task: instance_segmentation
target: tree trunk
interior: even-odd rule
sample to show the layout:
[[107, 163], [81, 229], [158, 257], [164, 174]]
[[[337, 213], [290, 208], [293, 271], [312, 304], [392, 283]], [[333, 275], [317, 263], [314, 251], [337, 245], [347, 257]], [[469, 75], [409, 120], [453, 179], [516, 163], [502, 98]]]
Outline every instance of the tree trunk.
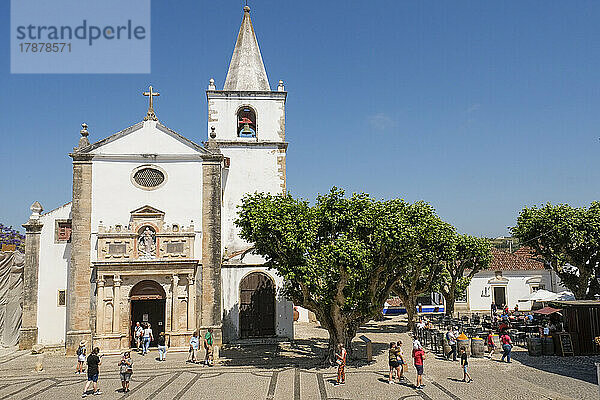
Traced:
[[407, 295], [409, 296], [400, 296], [405, 307], [407, 311], [408, 320], [407, 322], [409, 331], [413, 330], [415, 326], [415, 322], [414, 320], [416, 312], [416, 296]]
[[455, 297], [453, 292], [451, 292], [446, 299], [446, 315], [452, 317], [453, 317], [455, 305]]

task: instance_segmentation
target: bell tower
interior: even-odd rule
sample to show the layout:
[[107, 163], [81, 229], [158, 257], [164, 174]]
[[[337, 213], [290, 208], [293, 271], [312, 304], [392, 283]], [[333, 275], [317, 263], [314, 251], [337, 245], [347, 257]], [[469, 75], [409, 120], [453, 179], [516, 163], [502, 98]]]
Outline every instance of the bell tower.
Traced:
[[276, 91], [271, 89], [250, 16], [250, 7], [246, 6], [243, 9], [243, 18], [223, 88], [223, 90], [217, 90], [214, 79], [210, 80], [207, 91], [208, 113], [208, 135], [215, 135], [216, 144], [225, 158], [225, 165], [222, 176], [223, 205], [222, 220], [222, 244], [225, 255], [248, 248], [248, 244], [239, 238], [233, 222], [237, 216], [237, 207], [246, 193], [267, 192], [274, 194], [284, 194], [286, 190], [286, 170], [285, 111], [286, 93], [283, 81], [279, 81]]

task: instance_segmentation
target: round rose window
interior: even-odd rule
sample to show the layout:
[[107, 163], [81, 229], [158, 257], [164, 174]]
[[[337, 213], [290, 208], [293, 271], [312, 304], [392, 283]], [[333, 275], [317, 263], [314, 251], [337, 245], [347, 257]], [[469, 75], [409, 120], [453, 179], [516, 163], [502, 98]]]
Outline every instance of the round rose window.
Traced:
[[134, 181], [140, 186], [148, 189], [155, 188], [159, 186], [164, 182], [165, 178], [163, 172], [157, 169], [149, 167], [138, 169], [133, 176]]

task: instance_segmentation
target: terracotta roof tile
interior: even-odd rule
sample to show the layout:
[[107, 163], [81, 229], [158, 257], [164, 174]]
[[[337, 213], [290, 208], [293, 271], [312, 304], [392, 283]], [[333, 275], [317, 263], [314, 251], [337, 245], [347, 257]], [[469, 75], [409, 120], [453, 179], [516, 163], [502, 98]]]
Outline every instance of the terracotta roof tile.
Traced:
[[527, 248], [522, 248], [513, 253], [506, 252], [492, 247], [492, 259], [489, 270], [494, 271], [507, 271], [530, 270], [541, 270], [545, 269], [544, 263], [533, 258], [532, 250]]

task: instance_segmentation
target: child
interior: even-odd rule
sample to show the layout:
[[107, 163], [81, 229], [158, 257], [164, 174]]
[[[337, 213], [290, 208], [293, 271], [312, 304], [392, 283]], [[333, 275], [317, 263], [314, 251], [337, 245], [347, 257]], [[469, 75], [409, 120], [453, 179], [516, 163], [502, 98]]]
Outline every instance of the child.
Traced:
[[336, 385], [345, 384], [345, 369], [347, 353], [345, 348], [341, 342], [338, 346], [338, 353], [335, 354], [336, 358], [336, 362], [338, 365], [338, 369]]
[[130, 351], [125, 351], [119, 363], [119, 369], [122, 386], [122, 392], [124, 393], [129, 392], [129, 387], [131, 376], [133, 372], [132, 367], [133, 363], [130, 357]]
[[416, 389], [422, 389], [424, 385], [422, 381], [422, 377], [424, 369], [423, 367], [424, 363], [425, 356], [425, 352], [419, 342], [415, 340], [413, 344], [413, 353], [412, 355], [414, 359], [414, 364], [417, 372]]
[[167, 351], [165, 333], [163, 332], [162, 331], [159, 335], [157, 342], [159, 357], [159, 361], [166, 361], [166, 353]]
[[199, 344], [198, 333], [196, 330], [193, 334], [192, 338], [190, 339], [190, 343], [189, 354], [187, 362], [196, 363], [197, 363], [197, 359], [199, 348]]
[[86, 342], [87, 341], [83, 340], [79, 343], [79, 346], [76, 353], [78, 358], [78, 361], [76, 370], [76, 374], [81, 374], [85, 371], [84, 364], [86, 361]]
[[[460, 351], [461, 365], [463, 369], [463, 382], [471, 383], [473, 380], [469, 374], [467, 369], [468, 367], [468, 361], [466, 352], [464, 347], [461, 347]], [[467, 382], [467, 378], [469, 379]]]
[[396, 371], [399, 378], [401, 374], [399, 366], [398, 357], [398, 350], [395, 342], [391, 342], [389, 346], [389, 376], [388, 383], [391, 384], [393, 383], [393, 379], [394, 371]]
[[488, 358], [489, 357], [491, 360], [495, 351], [495, 344], [493, 340], [493, 335], [492, 331], [490, 331], [487, 338], [487, 345], [489, 352]]

